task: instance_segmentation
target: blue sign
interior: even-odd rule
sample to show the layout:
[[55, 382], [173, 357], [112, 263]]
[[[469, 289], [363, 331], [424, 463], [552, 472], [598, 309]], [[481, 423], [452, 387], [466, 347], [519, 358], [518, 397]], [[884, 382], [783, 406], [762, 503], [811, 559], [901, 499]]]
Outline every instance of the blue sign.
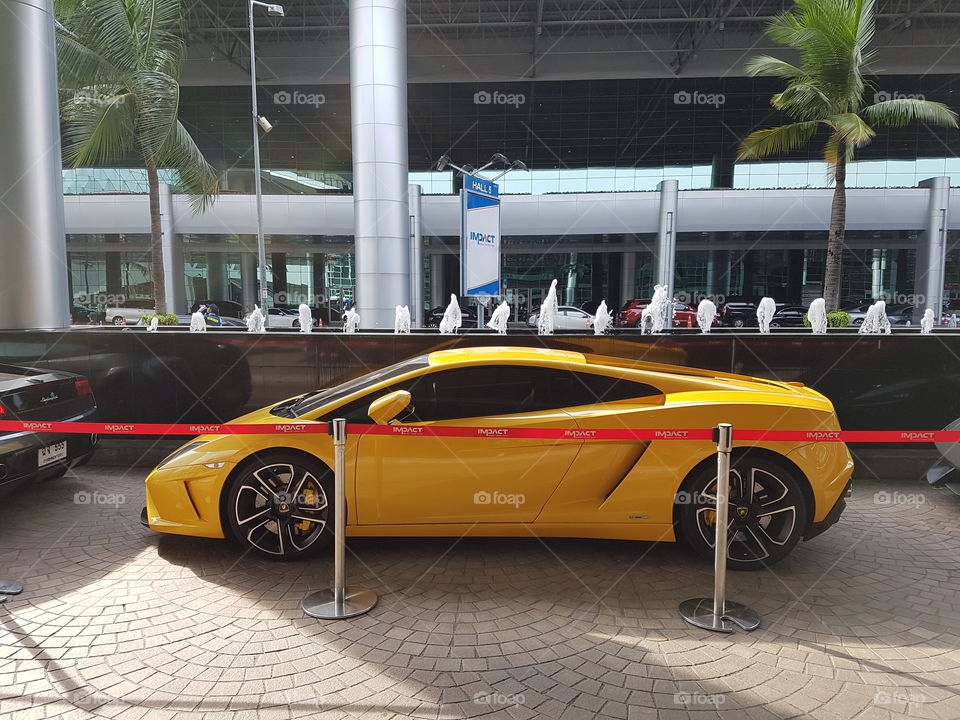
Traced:
[[468, 297], [496, 297], [501, 294], [500, 283], [500, 210], [499, 189], [496, 183], [473, 176], [465, 176], [461, 198], [462, 208], [461, 231], [461, 294]]

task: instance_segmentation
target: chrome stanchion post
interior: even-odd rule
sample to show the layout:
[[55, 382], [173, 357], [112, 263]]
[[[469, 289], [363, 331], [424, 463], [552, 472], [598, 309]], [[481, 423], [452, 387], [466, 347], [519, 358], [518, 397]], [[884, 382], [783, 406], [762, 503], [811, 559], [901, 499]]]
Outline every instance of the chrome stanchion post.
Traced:
[[345, 494], [346, 434], [346, 419], [338, 418], [330, 422], [330, 433], [333, 437], [334, 451], [335, 496], [334, 575], [333, 587], [307, 595], [302, 604], [303, 611], [308, 615], [322, 619], [342, 619], [361, 615], [372, 609], [378, 601], [378, 596], [371, 590], [346, 587], [345, 574], [346, 499]]
[[730, 456], [732, 449], [733, 428], [731, 424], [723, 423], [714, 428], [713, 435], [718, 450], [715, 522], [714, 598], [692, 598], [681, 603], [679, 611], [685, 621], [701, 628], [724, 633], [732, 632], [734, 624], [744, 630], [755, 630], [761, 623], [760, 615], [744, 605], [726, 600], [726, 573], [727, 565]]

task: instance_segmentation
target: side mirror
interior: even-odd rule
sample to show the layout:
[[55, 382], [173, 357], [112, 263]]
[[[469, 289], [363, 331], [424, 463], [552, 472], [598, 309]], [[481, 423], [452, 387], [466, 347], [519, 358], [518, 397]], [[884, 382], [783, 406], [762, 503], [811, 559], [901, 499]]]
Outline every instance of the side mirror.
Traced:
[[399, 390], [381, 397], [373, 401], [368, 408], [368, 416], [377, 424], [387, 424], [410, 406], [411, 402], [411, 396], [409, 392], [404, 390]]

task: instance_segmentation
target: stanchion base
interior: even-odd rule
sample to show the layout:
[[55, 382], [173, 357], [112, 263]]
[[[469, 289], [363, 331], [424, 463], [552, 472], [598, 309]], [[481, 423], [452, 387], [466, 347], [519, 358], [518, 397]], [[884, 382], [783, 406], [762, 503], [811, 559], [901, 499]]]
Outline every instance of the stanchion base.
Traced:
[[700, 628], [718, 632], [731, 633], [736, 625], [747, 632], [756, 629], [761, 624], [761, 618], [758, 613], [743, 605], [732, 601], [726, 601], [724, 613], [720, 618], [713, 613], [713, 598], [694, 598], [682, 602], [679, 607], [680, 614], [685, 621]]
[[327, 589], [310, 594], [304, 600], [302, 604], [303, 611], [309, 616], [321, 619], [341, 619], [353, 617], [367, 613], [377, 604], [378, 596], [373, 591], [353, 588], [345, 588], [343, 603], [335, 602], [333, 589]]
[[0, 580], [0, 594], [9, 595], [16, 595], [21, 593], [24, 589], [24, 587], [22, 583], [14, 581], [10, 581]]

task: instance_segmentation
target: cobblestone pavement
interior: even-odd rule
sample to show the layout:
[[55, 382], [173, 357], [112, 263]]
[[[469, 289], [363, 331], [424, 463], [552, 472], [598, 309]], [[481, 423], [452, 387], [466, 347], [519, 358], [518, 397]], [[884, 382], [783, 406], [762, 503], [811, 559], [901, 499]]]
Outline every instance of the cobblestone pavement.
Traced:
[[126, 718], [630, 718], [960, 718], [960, 498], [919, 484], [860, 483], [840, 525], [798, 549], [772, 572], [730, 574], [729, 596], [761, 612], [765, 624], [754, 633], [714, 634], [685, 625], [676, 611], [681, 600], [711, 592], [711, 568], [692, 560], [676, 545], [572, 540], [355, 540], [350, 543], [349, 576], [355, 585], [376, 590], [382, 598], [371, 614], [348, 621], [324, 622], [304, 617], [299, 604], [307, 592], [329, 586], [330, 560], [283, 564], [242, 556], [225, 542], [157, 535], [141, 527], [142, 474], [90, 467], [14, 495], [0, 506], [0, 577], [23, 579], [28, 589], [0, 607], [0, 717]]

